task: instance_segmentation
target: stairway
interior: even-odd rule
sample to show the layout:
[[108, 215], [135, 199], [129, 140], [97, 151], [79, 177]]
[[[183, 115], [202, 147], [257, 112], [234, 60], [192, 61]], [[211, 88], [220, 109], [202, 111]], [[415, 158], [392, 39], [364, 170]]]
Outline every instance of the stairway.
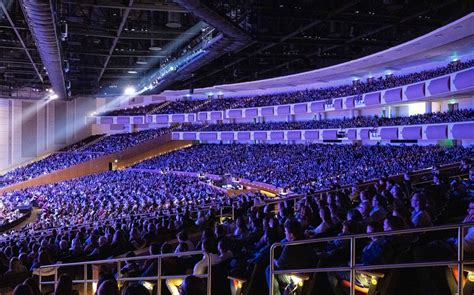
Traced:
[[162, 103], [161, 103], [156, 107], [154, 108], [150, 111], [146, 113], [147, 115], [150, 114], [159, 114], [159, 110], [160, 110], [167, 106], [171, 103], [170, 101], [166, 101]]

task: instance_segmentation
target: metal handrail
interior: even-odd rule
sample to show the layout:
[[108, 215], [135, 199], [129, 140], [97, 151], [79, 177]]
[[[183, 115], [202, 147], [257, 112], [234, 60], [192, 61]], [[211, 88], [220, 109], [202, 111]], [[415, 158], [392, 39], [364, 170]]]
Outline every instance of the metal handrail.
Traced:
[[[58, 269], [62, 267], [79, 266], [83, 266], [84, 276], [82, 280], [73, 280], [73, 284], [84, 284], [83, 294], [87, 295], [87, 283], [97, 283], [99, 279], [88, 279], [88, 265], [113, 264], [117, 263], [117, 282], [138, 281], [156, 281], [158, 295], [161, 295], [161, 281], [165, 279], [184, 278], [189, 275], [162, 275], [162, 258], [171, 257], [180, 257], [187, 256], [204, 255], [203, 251], [189, 251], [187, 252], [173, 253], [123, 258], [106, 259], [100, 260], [69, 263], [64, 263], [41, 266], [39, 269], [39, 283], [40, 291], [42, 290], [42, 286], [47, 285], [56, 285], [58, 282]], [[157, 268], [157, 276], [139, 277], [122, 277], [120, 271], [122, 262], [148, 260], [150, 259], [158, 259]], [[212, 266], [211, 255], [207, 256], [208, 261], [207, 274], [193, 275], [200, 278], [205, 278], [207, 281], [207, 295], [211, 295], [211, 270]], [[54, 270], [54, 280], [50, 281], [43, 281], [43, 276], [51, 276], [49, 274], [52, 267]], [[48, 275], [43, 275], [45, 269], [48, 269]]]
[[[463, 265], [467, 263], [474, 263], [474, 261], [464, 260], [463, 254], [464, 232], [465, 228], [474, 227], [474, 222], [463, 223], [430, 227], [417, 228], [383, 232], [359, 234], [342, 236], [293, 241], [284, 243], [274, 243], [270, 249], [270, 273], [269, 294], [274, 295], [274, 290], [275, 274], [313, 273], [343, 271], [350, 271], [350, 294], [355, 295], [355, 275], [356, 271], [384, 269], [412, 268], [416, 267], [439, 266], [446, 266], [457, 265], [458, 269], [458, 282], [462, 282], [463, 272]], [[457, 260], [426, 262], [400, 263], [396, 263], [380, 265], [360, 265], [355, 263], [356, 259], [356, 240], [374, 237], [389, 236], [418, 233], [422, 233], [440, 231], [445, 231], [448, 230], [457, 230]], [[350, 240], [350, 249], [349, 266], [337, 267], [316, 268], [294, 269], [275, 270], [275, 248], [282, 247], [328, 242], [337, 240]], [[462, 295], [463, 289], [462, 283], [458, 283], [458, 294]]]

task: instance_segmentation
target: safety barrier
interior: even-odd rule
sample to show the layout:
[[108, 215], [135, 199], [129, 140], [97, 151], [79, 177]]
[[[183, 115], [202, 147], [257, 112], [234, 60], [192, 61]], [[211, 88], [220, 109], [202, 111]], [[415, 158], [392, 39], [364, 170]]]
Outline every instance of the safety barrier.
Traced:
[[[445, 266], [457, 266], [458, 270], [458, 295], [463, 295], [463, 269], [465, 264], [472, 264], [474, 261], [464, 260], [464, 253], [463, 249], [465, 229], [474, 226], [474, 223], [459, 224], [431, 227], [411, 229], [365, 234], [351, 235], [335, 237], [293, 241], [285, 243], [276, 243], [272, 245], [270, 252], [270, 273], [269, 294], [274, 295], [275, 275], [280, 275], [284, 274], [291, 275], [300, 274], [336, 272], [350, 272], [350, 294], [354, 295], [356, 287], [355, 280], [356, 273], [366, 272], [372, 270], [381, 270], [398, 269], [422, 267]], [[441, 231], [447, 230], [457, 230], [457, 260], [432, 261], [428, 262], [393, 263], [381, 265], [363, 265], [357, 264], [356, 245], [356, 240], [378, 237], [423, 233]], [[338, 267], [311, 268], [299, 269], [289, 269], [279, 270], [275, 269], [275, 249], [279, 247], [291, 247], [308, 244], [313, 244], [337, 241], [342, 240], [349, 241], [350, 243], [348, 266]]]
[[[82, 262], [58, 264], [42, 266], [33, 273], [39, 276], [39, 286], [41, 292], [47, 285], [57, 285], [59, 275], [61, 268], [67, 268], [82, 267], [82, 279], [73, 278], [73, 284], [83, 284], [82, 295], [95, 294], [95, 289], [99, 287], [97, 284], [99, 280], [98, 271], [94, 275], [94, 268], [98, 268], [103, 265], [111, 265], [115, 266], [117, 271], [115, 275], [115, 278], [119, 285], [129, 282], [140, 282], [148, 289], [152, 289], [155, 285], [158, 295], [162, 294], [161, 292], [162, 280], [173, 279], [179, 278], [183, 279], [188, 275], [162, 275], [163, 271], [162, 266], [162, 259], [172, 257], [186, 257], [200, 255], [204, 253], [200, 251], [192, 251], [188, 252], [155, 255], [143, 256], [128, 258], [120, 258]], [[121, 270], [125, 263], [130, 262], [136, 263], [139, 261], [153, 260], [156, 259], [157, 265], [157, 275], [145, 277], [125, 277], [121, 274]], [[207, 256], [208, 261], [207, 274], [199, 275], [195, 275], [196, 277], [205, 278], [207, 282], [206, 286], [207, 290], [207, 295], [211, 295], [211, 266], [211, 257]], [[92, 278], [88, 275], [92, 269]], [[52, 277], [52, 281], [47, 279]], [[156, 282], [156, 285], [150, 282]]]

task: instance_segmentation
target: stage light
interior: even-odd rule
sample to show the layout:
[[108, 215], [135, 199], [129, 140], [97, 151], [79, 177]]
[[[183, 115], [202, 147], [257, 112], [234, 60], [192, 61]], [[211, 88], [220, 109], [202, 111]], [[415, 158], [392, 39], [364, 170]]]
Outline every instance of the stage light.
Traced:
[[129, 86], [125, 88], [124, 91], [124, 95], [134, 95], [136, 91], [137, 90], [133, 87], [131, 86]]
[[58, 95], [54, 93], [49, 97], [50, 100], [54, 100], [58, 98]]
[[131, 74], [137, 74], [137, 71], [131, 70], [129, 70], [128, 73]]

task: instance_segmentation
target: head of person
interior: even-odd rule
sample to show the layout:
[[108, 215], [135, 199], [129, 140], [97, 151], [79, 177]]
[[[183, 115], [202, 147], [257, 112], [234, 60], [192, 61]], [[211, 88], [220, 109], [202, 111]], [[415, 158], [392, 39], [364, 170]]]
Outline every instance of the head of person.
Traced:
[[286, 221], [284, 225], [285, 231], [285, 237], [287, 241], [293, 241], [301, 239], [303, 236], [303, 231], [301, 225], [296, 219], [291, 218], [287, 220]]
[[361, 222], [363, 218], [359, 210], [355, 209], [351, 209], [347, 212], [346, 216], [347, 220], [351, 220], [357, 222]]
[[185, 278], [180, 286], [180, 295], [205, 295], [206, 293], [206, 286], [204, 281], [200, 278], [190, 275]]
[[120, 293], [116, 282], [112, 280], [107, 280], [103, 282], [102, 282], [97, 291], [97, 295], [120, 295]]
[[467, 211], [468, 215], [471, 219], [472, 220], [474, 220], [474, 200], [471, 200], [468, 205]]
[[404, 224], [403, 219], [397, 216], [393, 216], [389, 215], [384, 219], [384, 222], [383, 227], [384, 231], [393, 231], [400, 230], [404, 229]]
[[39, 289], [39, 287], [38, 283], [35, 279], [31, 278], [27, 278], [23, 283], [23, 284], [28, 285], [31, 289], [34, 295], [40, 295], [41, 293]]
[[[382, 230], [382, 229], [379, 223], [375, 222], [369, 222], [367, 225], [367, 232], [368, 234], [372, 233], [381, 232]], [[378, 238], [376, 237], [371, 237], [372, 240], [376, 240]]]
[[426, 205], [426, 201], [425, 197], [422, 193], [418, 192], [414, 193], [411, 199], [411, 207], [416, 211], [422, 210], [425, 209]]
[[208, 254], [213, 252], [214, 245], [212, 240], [210, 239], [205, 239], [202, 243], [201, 250], [202, 248], [203, 253], [207, 253]]
[[72, 294], [73, 288], [72, 278], [68, 275], [66, 274], [62, 274], [59, 278], [59, 280], [54, 293], [56, 295], [68, 295]]
[[30, 286], [26, 284], [21, 284], [16, 286], [13, 292], [13, 295], [34, 295], [34, 294]]
[[325, 222], [331, 223], [331, 214], [330, 210], [328, 206], [323, 206], [325, 207], [321, 207], [319, 211], [319, 215], [322, 221], [323, 220]]
[[150, 293], [143, 285], [136, 283], [134, 283], [126, 287], [122, 293], [122, 295], [150, 295]]
[[22, 272], [23, 270], [22, 264], [18, 257], [13, 257], [10, 259], [9, 270], [10, 271], [16, 273]]

